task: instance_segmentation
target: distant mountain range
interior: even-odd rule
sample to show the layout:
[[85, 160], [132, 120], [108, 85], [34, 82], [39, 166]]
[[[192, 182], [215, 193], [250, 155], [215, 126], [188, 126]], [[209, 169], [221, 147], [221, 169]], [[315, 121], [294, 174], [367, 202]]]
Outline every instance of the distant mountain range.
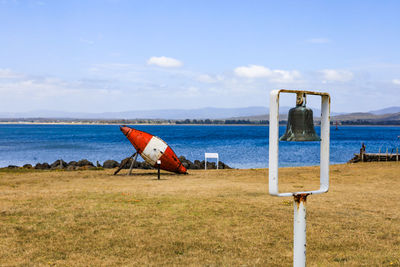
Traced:
[[168, 119], [174, 120], [195, 119], [221, 119], [233, 117], [258, 115], [267, 114], [269, 111], [267, 107], [253, 106], [255, 107], [235, 108], [215, 108], [211, 107], [196, 109], [170, 109], [148, 110], [141, 110], [121, 112], [88, 113], [72, 112], [65, 112], [45, 110], [41, 110], [29, 112], [13, 113], [0, 113], [0, 118], [47, 118], [91, 119]]
[[[0, 118], [3, 122], [7, 119], [21, 119], [36, 118], [59, 119], [82, 119], [105, 120], [132, 120], [136, 119], [165, 120], [205, 119], [215, 120], [220, 119], [248, 120], [253, 121], [269, 120], [269, 108], [260, 106], [252, 106], [254, 107], [236, 108], [217, 108], [211, 107], [196, 109], [170, 109], [148, 110], [141, 110], [121, 112], [88, 113], [74, 112], [66, 112], [46, 110], [39, 110], [30, 112], [12, 113], [0, 113]], [[380, 123], [394, 121], [400, 121], [400, 107], [389, 107], [382, 109], [368, 112], [348, 113], [339, 113], [331, 112], [331, 121], [348, 122], [367, 122]], [[288, 111], [291, 107], [284, 107], [280, 107], [281, 119], [286, 120]], [[314, 116], [319, 118], [320, 110], [313, 108]]]
[[400, 107], [390, 107], [386, 108], [378, 110], [369, 111], [369, 113], [375, 114], [376, 115], [380, 115], [387, 114], [396, 113], [400, 112]]

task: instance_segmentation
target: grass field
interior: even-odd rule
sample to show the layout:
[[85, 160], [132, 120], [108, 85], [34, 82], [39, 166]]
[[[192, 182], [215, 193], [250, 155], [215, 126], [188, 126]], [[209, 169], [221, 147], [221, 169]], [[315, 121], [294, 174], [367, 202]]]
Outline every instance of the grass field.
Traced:
[[[292, 262], [293, 208], [292, 198], [279, 198], [268, 195], [267, 169], [245, 170], [228, 170], [190, 171], [190, 175], [181, 176], [162, 172], [162, 180], [156, 180], [156, 171], [137, 170], [133, 176], [112, 175], [113, 170], [79, 171], [38, 171], [1, 169], [0, 174], [0, 266], [27, 265], [60, 265], [68, 266], [101, 265], [105, 266], [126, 265], [151, 265], [266, 266], [290, 266]], [[400, 266], [400, 163], [389, 162], [331, 166], [331, 189], [327, 194], [307, 197], [307, 262], [309, 266]], [[318, 167], [284, 168], [279, 171], [283, 190], [300, 190], [318, 188]]]

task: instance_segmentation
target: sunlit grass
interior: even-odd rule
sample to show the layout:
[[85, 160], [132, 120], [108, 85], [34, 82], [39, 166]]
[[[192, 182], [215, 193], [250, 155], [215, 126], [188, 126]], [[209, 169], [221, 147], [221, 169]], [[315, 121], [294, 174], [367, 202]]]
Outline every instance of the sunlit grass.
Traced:
[[[157, 180], [156, 170], [135, 170], [133, 176], [120, 175], [112, 176], [113, 170], [85, 171], [29, 171], [14, 169], [0, 172], [0, 261], [2, 265], [203, 265], [290, 266], [292, 261], [293, 207], [291, 198], [280, 198], [268, 196], [267, 170], [228, 170], [190, 171], [191, 175], [178, 175], [162, 173], [161, 180]], [[307, 205], [307, 260], [309, 266], [400, 266], [400, 176], [400, 163], [373, 163], [369, 164], [339, 165], [331, 166], [331, 190], [327, 194], [309, 197]], [[283, 190], [296, 190], [318, 186], [318, 168], [314, 167], [280, 169], [280, 180]]]

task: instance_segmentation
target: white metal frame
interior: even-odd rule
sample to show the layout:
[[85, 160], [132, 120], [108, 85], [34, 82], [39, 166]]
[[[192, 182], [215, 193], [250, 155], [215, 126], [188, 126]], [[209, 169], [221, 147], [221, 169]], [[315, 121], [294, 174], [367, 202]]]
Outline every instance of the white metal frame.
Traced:
[[[281, 197], [290, 196], [294, 196], [293, 251], [293, 267], [306, 267], [306, 200], [308, 195], [313, 194], [319, 194], [327, 192], [329, 188], [329, 153], [330, 131], [330, 97], [328, 93], [306, 91], [279, 89], [270, 92], [270, 123], [269, 127], [270, 131], [269, 136], [269, 194]], [[293, 192], [279, 193], [278, 183], [279, 139], [279, 101], [280, 93], [290, 93], [312, 95], [317, 95], [321, 96], [321, 126], [320, 161], [320, 186], [319, 190], [309, 191]]]
[[[271, 91], [270, 96], [270, 110], [269, 133], [269, 194], [282, 197], [286, 196], [290, 196], [302, 194], [319, 194], [327, 192], [329, 188], [329, 151], [330, 129], [330, 97], [328, 93], [306, 91], [281, 89]], [[279, 139], [279, 101], [280, 93], [304, 93], [307, 95], [317, 95], [321, 96], [321, 126], [320, 161], [320, 189], [312, 191], [293, 192], [279, 193], [278, 184], [278, 177]]]
[[217, 163], [216, 165], [218, 170], [219, 161], [219, 157], [218, 153], [205, 153], [205, 170], [207, 170], [207, 158], [215, 158], [217, 159]]

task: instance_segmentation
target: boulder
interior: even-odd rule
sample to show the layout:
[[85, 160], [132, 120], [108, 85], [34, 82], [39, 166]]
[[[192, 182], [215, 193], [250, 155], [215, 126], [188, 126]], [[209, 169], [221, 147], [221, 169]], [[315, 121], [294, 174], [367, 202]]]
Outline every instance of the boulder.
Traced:
[[68, 166], [70, 166], [74, 167], [78, 166], [77, 162], [75, 161], [70, 161], [68, 164]]
[[214, 162], [207, 162], [207, 169], [216, 169], [216, 163]]
[[66, 169], [68, 171], [72, 171], [76, 169], [76, 167], [72, 165], [68, 165]]
[[233, 169], [231, 167], [220, 161], [219, 160], [218, 168], [221, 169]]
[[[200, 161], [199, 160], [195, 160], [193, 164], [193, 169], [201, 169], [202, 167], [202, 165]], [[204, 169], [204, 164], [203, 167]]]
[[119, 166], [119, 163], [117, 161], [113, 160], [106, 160], [103, 164], [103, 168], [114, 168]]
[[79, 170], [87, 170], [96, 169], [96, 167], [92, 165], [87, 165], [83, 166], [80, 166], [75, 169]]
[[37, 163], [34, 168], [37, 169], [43, 170], [46, 169], [50, 169], [50, 165], [46, 162], [42, 163]]
[[27, 164], [23, 165], [23, 168], [32, 169], [33, 168], [31, 164]]
[[51, 169], [61, 169], [66, 168], [68, 164], [64, 161], [60, 159], [61, 160], [57, 160], [53, 162], [50, 166]]
[[8, 168], [11, 169], [15, 169], [19, 168], [19, 166], [13, 165], [9, 165]]
[[152, 169], [153, 167], [149, 164], [146, 162], [144, 162], [141, 164], [141, 168], [144, 169]]
[[88, 166], [92, 166], [94, 167], [93, 163], [89, 161], [86, 159], [81, 159], [83, 160], [79, 160], [77, 163], [78, 166], [81, 167], [86, 166], [90, 165]]

